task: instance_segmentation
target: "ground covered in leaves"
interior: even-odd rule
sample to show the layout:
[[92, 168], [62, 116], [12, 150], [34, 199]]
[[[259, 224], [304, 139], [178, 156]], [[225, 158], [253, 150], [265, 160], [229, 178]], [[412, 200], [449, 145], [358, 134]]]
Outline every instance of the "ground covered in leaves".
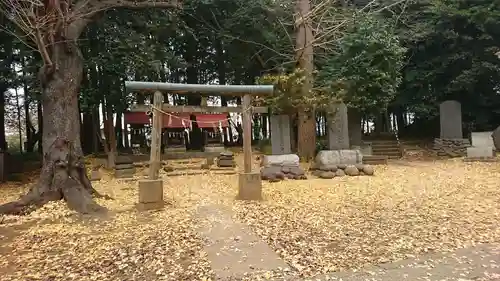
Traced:
[[[0, 276], [5, 280], [199, 280], [213, 278], [209, 262], [203, 249], [203, 240], [198, 233], [195, 213], [198, 205], [207, 203], [225, 205], [234, 211], [234, 219], [248, 224], [254, 232], [271, 246], [291, 267], [293, 271], [304, 277], [408, 258], [427, 252], [444, 252], [483, 242], [500, 242], [500, 190], [498, 182], [500, 175], [500, 163], [464, 163], [459, 160], [420, 162], [377, 167], [374, 177], [348, 177], [329, 179], [314, 179], [273, 183], [263, 182], [265, 202], [234, 202], [237, 186], [237, 176], [221, 175], [176, 176], [165, 179], [165, 198], [172, 203], [161, 212], [139, 213], [133, 208], [137, 198], [136, 183], [113, 180], [106, 174], [101, 181], [94, 184], [98, 190], [115, 198], [98, 202], [112, 210], [106, 217], [94, 218], [81, 217], [68, 211], [63, 203], [53, 203], [26, 217], [6, 217], [0, 227]], [[0, 187], [0, 203], [15, 199], [22, 190], [17, 187]]]

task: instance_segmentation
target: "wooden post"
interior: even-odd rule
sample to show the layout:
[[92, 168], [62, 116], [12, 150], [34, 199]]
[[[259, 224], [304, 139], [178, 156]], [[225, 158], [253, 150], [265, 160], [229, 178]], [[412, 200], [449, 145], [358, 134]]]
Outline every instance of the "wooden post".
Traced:
[[150, 156], [149, 177], [150, 180], [154, 180], [158, 179], [161, 160], [161, 145], [162, 127], [163, 114], [156, 109], [161, 109], [163, 104], [163, 94], [158, 91], [154, 93], [153, 106], [154, 106], [153, 113], [152, 127], [151, 140], [151, 152]]
[[243, 110], [242, 115], [243, 137], [243, 141], [244, 163], [244, 173], [250, 173], [252, 170], [252, 152], [251, 143], [252, 137], [251, 139], [252, 134], [251, 123], [252, 118], [251, 105], [251, 95], [247, 94], [243, 96], [242, 104]]

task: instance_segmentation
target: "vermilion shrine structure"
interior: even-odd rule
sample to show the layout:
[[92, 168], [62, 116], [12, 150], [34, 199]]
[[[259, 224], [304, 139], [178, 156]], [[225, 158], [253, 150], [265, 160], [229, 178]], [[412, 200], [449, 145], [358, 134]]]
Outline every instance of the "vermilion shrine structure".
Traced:
[[[153, 105], [137, 105], [132, 108], [131, 112], [139, 112], [143, 114], [141, 118], [144, 123], [149, 118], [144, 112], [153, 112], [152, 125], [149, 180], [139, 182], [139, 204], [147, 209], [156, 208], [163, 204], [163, 181], [158, 179], [161, 160], [161, 143], [162, 129], [169, 125], [171, 116], [168, 114], [193, 114], [197, 117], [212, 113], [226, 117], [220, 113], [242, 113], [244, 167], [243, 172], [239, 174], [239, 186], [237, 198], [245, 200], [258, 200], [262, 198], [261, 192], [262, 188], [260, 172], [254, 172], [252, 168], [252, 153], [251, 142], [252, 126], [251, 122], [253, 113], [267, 113], [268, 109], [264, 107], [252, 107], [252, 98], [256, 96], [265, 96], [273, 94], [274, 89], [273, 85], [206, 85], [148, 82], [126, 81], [125, 86], [127, 90], [154, 93]], [[163, 91], [171, 94], [220, 95], [242, 96], [242, 106], [232, 107], [204, 106], [174, 106], [163, 103]], [[176, 126], [185, 125], [181, 123]]]
[[[162, 125], [165, 138], [163, 138], [162, 144], [166, 149], [166, 151], [174, 151], [179, 152], [186, 151], [186, 140], [187, 136], [186, 129], [192, 128], [193, 122], [196, 122], [197, 128], [202, 129], [205, 137], [209, 134], [212, 135], [217, 135], [221, 142], [223, 141], [218, 132], [219, 127], [225, 130], [229, 125], [227, 118], [227, 114], [217, 113], [178, 113], [170, 112], [163, 115]], [[144, 110], [143, 106], [134, 106], [131, 111], [124, 113], [124, 123], [131, 125], [133, 133], [138, 130], [137, 127], [151, 124], [150, 118]], [[217, 139], [209, 138], [204, 144], [208, 146], [213, 143], [217, 143]], [[141, 137], [145, 134], [140, 132], [135, 135]], [[194, 115], [194, 120], [190, 120], [192, 115]]]

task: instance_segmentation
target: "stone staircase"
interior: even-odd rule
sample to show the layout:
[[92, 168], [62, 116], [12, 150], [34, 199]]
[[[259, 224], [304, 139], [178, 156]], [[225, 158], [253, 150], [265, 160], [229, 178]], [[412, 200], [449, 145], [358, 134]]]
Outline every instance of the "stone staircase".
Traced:
[[363, 164], [376, 165], [387, 165], [388, 163], [388, 156], [374, 155], [367, 155], [363, 156]]
[[402, 157], [400, 146], [398, 143], [398, 141], [394, 139], [395, 140], [373, 140], [371, 141], [372, 145], [372, 152], [373, 156], [387, 156], [388, 159], [398, 159]]

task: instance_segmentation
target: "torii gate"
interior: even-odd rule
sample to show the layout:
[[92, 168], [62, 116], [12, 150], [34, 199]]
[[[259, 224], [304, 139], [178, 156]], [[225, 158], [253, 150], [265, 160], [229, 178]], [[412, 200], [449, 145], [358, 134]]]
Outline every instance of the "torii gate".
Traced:
[[[226, 113], [233, 112], [242, 113], [243, 139], [244, 165], [244, 172], [239, 174], [239, 191], [236, 199], [249, 200], [258, 200], [262, 199], [262, 185], [260, 176], [260, 172], [252, 172], [251, 123], [253, 113], [268, 113], [268, 107], [251, 107], [252, 96], [267, 96], [273, 94], [274, 88], [272, 85], [210, 85], [148, 82], [126, 81], [125, 86], [127, 90], [135, 90], [143, 92], [154, 92], [153, 106], [145, 105], [136, 105], [131, 108], [131, 111], [140, 112], [152, 111], [153, 115], [150, 164], [149, 173], [149, 185], [162, 186], [162, 181], [158, 179], [161, 160], [161, 144], [162, 114], [158, 109], [164, 112], [191, 113]], [[161, 91], [178, 94], [216, 95], [220, 95], [242, 96], [242, 106], [234, 107], [190, 106], [172, 106], [168, 104], [163, 104], [163, 95]], [[141, 204], [146, 202], [141, 202], [141, 182], [139, 182], [139, 200]], [[161, 194], [163, 194], [163, 188], [161, 188]]]

